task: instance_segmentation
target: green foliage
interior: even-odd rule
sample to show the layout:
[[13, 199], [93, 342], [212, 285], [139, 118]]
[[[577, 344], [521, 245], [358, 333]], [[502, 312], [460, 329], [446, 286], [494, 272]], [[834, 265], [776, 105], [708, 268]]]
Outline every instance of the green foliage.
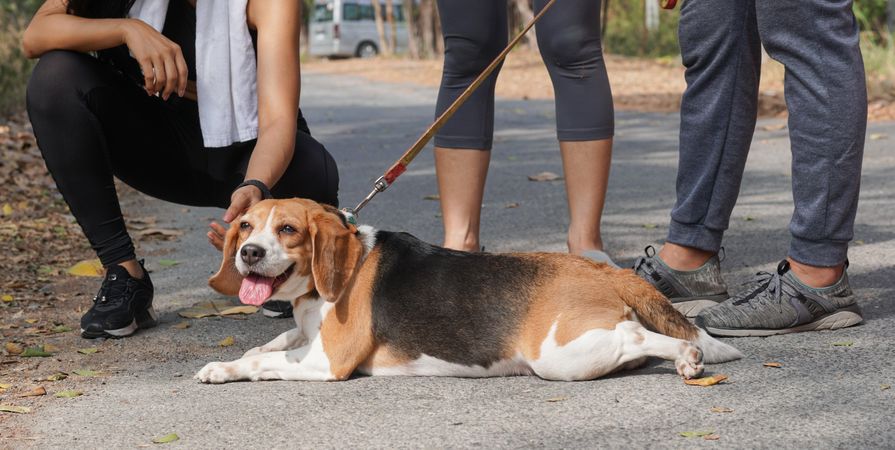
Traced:
[[655, 57], [676, 55], [680, 53], [677, 36], [677, 28], [679, 16], [679, 8], [672, 10], [660, 10], [660, 16], [659, 29], [652, 31], [648, 31], [645, 26], [645, 6], [644, 1], [660, 1], [658, 0], [609, 0], [609, 9], [604, 40], [606, 51], [610, 53], [622, 55]]
[[28, 60], [24, 57], [21, 45], [22, 32], [34, 11], [39, 7], [42, 1], [38, 0], [0, 0], [0, 115], [8, 114], [21, 109], [24, 103], [25, 88], [27, 83], [27, 79], [33, 66], [33, 61]]

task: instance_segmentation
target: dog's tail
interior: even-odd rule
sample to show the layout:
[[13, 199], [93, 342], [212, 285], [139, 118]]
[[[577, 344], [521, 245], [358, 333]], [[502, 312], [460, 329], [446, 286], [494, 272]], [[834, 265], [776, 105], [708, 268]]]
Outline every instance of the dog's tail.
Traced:
[[651, 285], [631, 271], [627, 271], [622, 277], [621, 283], [614, 283], [618, 295], [636, 314], [638, 319], [647, 329], [661, 334], [695, 343], [703, 352], [703, 358], [706, 363], [719, 363], [739, 359], [744, 356], [739, 350], [712, 337], [705, 332], [688, 321], [685, 316], [676, 310], [666, 298]]

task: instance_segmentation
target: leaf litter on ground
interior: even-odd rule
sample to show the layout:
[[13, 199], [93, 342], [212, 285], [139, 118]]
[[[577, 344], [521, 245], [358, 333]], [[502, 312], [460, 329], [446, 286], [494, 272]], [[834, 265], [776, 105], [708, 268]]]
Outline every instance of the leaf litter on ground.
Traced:
[[91, 347], [87, 348], [83, 348], [76, 351], [81, 354], [88, 355], [93, 354], [99, 352], [99, 349], [95, 347]]
[[25, 350], [20, 344], [13, 342], [7, 342], [5, 345], [5, 351], [10, 355], [19, 355]]
[[712, 430], [707, 431], [687, 431], [679, 432], [678, 434], [683, 437], [687, 438], [702, 437], [711, 435], [715, 432]]
[[162, 259], [158, 260], [157, 264], [162, 267], [172, 267], [177, 265], [181, 263], [180, 262], [176, 260], [168, 259]]
[[104, 273], [103, 267], [99, 259], [91, 259], [79, 262], [67, 269], [67, 273], [74, 276], [93, 277], [102, 277]]
[[854, 341], [842, 341], [840, 342], [834, 342], [833, 341], [832, 346], [837, 347], [850, 347], [854, 345]]
[[59, 391], [54, 394], [54, 397], [59, 398], [74, 398], [83, 395], [83, 392], [75, 390], [62, 390], [64, 391]]
[[46, 377], [47, 382], [48, 381], [60, 381], [65, 379], [69, 376], [65, 373], [61, 372], [57, 372]]
[[762, 365], [765, 367], [772, 368], [781, 368], [783, 367], [782, 363], [776, 362], [766, 362]]
[[36, 347], [30, 347], [25, 349], [19, 356], [22, 357], [48, 357], [52, 356], [52, 353], [45, 351], [45, 346], [40, 346]]
[[30, 408], [22, 406], [0, 404], [0, 412], [5, 412], [21, 414], [30, 413]]
[[714, 413], [730, 413], [734, 412], [734, 410], [730, 408], [724, 407], [713, 407], [709, 410]]
[[562, 180], [562, 177], [555, 173], [547, 171], [534, 175], [528, 176], [528, 180], [536, 182], [555, 181]]
[[92, 370], [88, 369], [78, 369], [71, 372], [79, 376], [84, 377], [95, 377], [102, 374], [102, 372]]
[[197, 303], [190, 307], [178, 312], [181, 317], [192, 319], [196, 319], [215, 316], [225, 316], [239, 314], [251, 315], [257, 312], [259, 308], [248, 305], [242, 305], [230, 300], [211, 300]]
[[728, 376], [721, 374], [717, 374], [715, 375], [701, 378], [693, 379], [684, 379], [684, 383], [688, 385], [699, 386], [705, 387], [715, 385], [728, 380]]
[[192, 325], [187, 321], [182, 321], [178, 323], [171, 326], [171, 328], [180, 329], [186, 329], [190, 327]]
[[152, 439], [152, 442], [156, 444], [163, 444], [170, 443], [176, 441], [180, 439], [176, 433], [171, 433], [164, 436], [157, 437]]
[[217, 343], [221, 347], [229, 347], [235, 344], [235, 340], [233, 336], [228, 336], [222, 340]]
[[31, 390], [25, 393], [19, 395], [19, 397], [28, 397], [43, 396], [47, 394], [46, 390], [44, 387], [40, 386], [36, 386]]

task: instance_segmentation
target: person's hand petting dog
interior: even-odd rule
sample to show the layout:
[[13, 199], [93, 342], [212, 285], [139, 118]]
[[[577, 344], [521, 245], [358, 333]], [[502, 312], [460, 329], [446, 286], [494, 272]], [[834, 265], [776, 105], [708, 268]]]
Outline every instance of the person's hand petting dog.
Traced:
[[[260, 188], [253, 185], [247, 185], [237, 189], [232, 193], [230, 205], [222, 219], [226, 223], [230, 223], [240, 216], [251, 207], [263, 199], [263, 194]], [[211, 245], [219, 251], [221, 252], [227, 228], [220, 224], [214, 221], [209, 224], [211, 230], [206, 234]]]

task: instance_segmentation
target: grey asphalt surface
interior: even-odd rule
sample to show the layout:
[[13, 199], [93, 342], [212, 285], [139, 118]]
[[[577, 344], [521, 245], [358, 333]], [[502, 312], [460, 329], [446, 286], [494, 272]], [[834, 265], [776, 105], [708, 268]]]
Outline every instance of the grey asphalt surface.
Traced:
[[[871, 124], [867, 147], [855, 246], [851, 251], [851, 281], [867, 319], [864, 325], [844, 330], [731, 341], [747, 355], [742, 361], [708, 367], [708, 372], [729, 374], [731, 382], [708, 388], [685, 386], [670, 363], [654, 361], [639, 370], [590, 382], [560, 383], [529, 377], [479, 379], [359, 377], [342, 383], [271, 382], [200, 385], [190, 376], [210, 360], [228, 360], [290, 328], [292, 320], [271, 320], [257, 315], [245, 320], [195, 320], [188, 331], [171, 330], [178, 310], [203, 299], [220, 298], [204, 285], [220, 261], [204, 239], [206, 219], [220, 216], [218, 209], [188, 209], [155, 201], [140, 203], [153, 212], [125, 210], [137, 215], [153, 214], [187, 232], [178, 242], [162, 244], [181, 265], [155, 272], [156, 302], [164, 324], [115, 345], [144, 345], [148, 350], [81, 397], [14, 418], [12, 424], [26, 429], [33, 439], [15, 443], [18, 448], [129, 448], [148, 445], [152, 438], [174, 432], [182, 438], [171, 447], [205, 448], [482, 447], [711, 447], [766, 448], [895, 447], [895, 389], [883, 389], [895, 383], [895, 312], [892, 256], [895, 245], [894, 123]], [[484, 209], [483, 240], [489, 251], [564, 251], [567, 212], [562, 182], [529, 182], [526, 177], [546, 170], [562, 173], [555, 137], [552, 101], [498, 101], [496, 142]], [[305, 74], [302, 104], [315, 136], [327, 145], [340, 165], [343, 203], [351, 206], [367, 192], [371, 183], [431, 122], [435, 89], [374, 83], [351, 77]], [[678, 115], [618, 112], [616, 145], [604, 225], [606, 247], [617, 260], [628, 265], [648, 244], [661, 242], [667, 229], [667, 216], [674, 199]], [[783, 120], [761, 121], [726, 241], [725, 277], [732, 288], [758, 270], [771, 270], [786, 253], [791, 202], [787, 130], [771, 130]], [[436, 192], [432, 155], [427, 150], [393, 188], [376, 199], [363, 213], [360, 221], [384, 229], [409, 231], [425, 240], [439, 242], [441, 228], [437, 202], [422, 198]], [[715, 442], [678, 436], [684, 431], [712, 431], [721, 437]], [[214, 343], [230, 334], [237, 338], [234, 347], [219, 349]], [[784, 364], [780, 370], [761, 366], [768, 360]], [[731, 413], [710, 412], [711, 407], [731, 408]]]

